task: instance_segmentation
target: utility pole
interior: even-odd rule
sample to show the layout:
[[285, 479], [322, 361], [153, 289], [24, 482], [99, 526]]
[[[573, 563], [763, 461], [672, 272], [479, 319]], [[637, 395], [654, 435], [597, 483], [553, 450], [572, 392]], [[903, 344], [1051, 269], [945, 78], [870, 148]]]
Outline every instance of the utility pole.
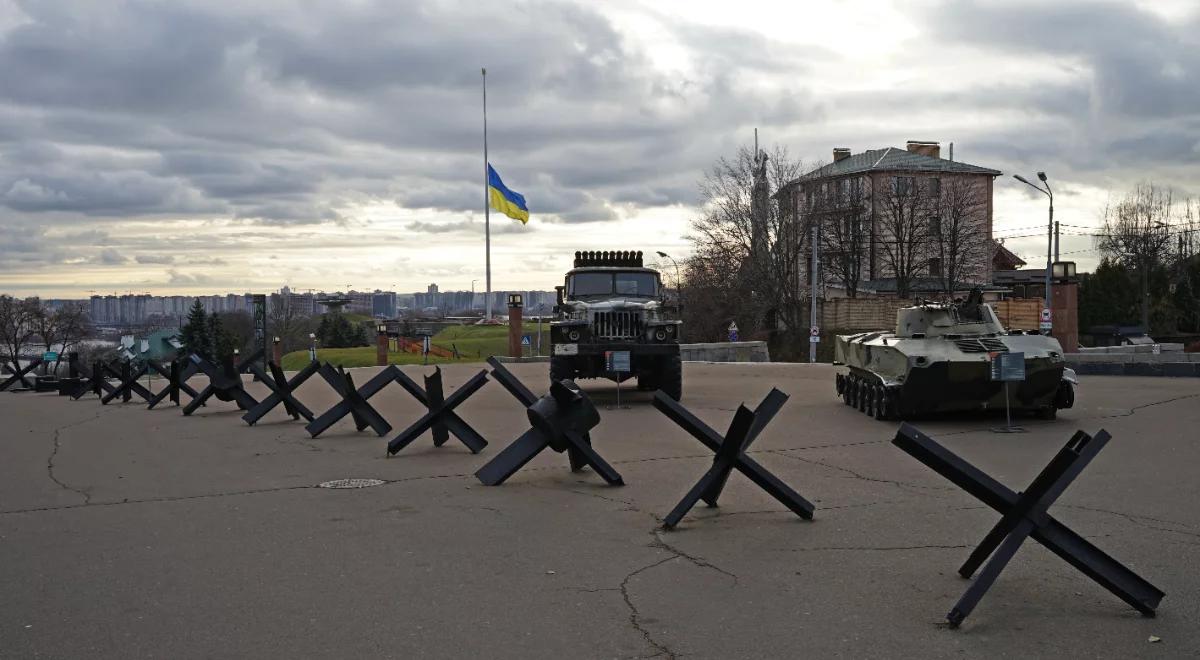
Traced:
[[818, 242], [818, 234], [819, 226], [814, 216], [812, 220], [811, 240], [812, 244], [812, 260], [810, 280], [810, 326], [811, 330], [809, 356], [810, 363], [816, 363], [817, 341], [819, 337], [819, 324], [817, 320], [817, 284], [819, 265]]
[[1060, 240], [1060, 225], [1058, 221], [1054, 221], [1054, 262], [1058, 262], [1060, 252], [1059, 248]]

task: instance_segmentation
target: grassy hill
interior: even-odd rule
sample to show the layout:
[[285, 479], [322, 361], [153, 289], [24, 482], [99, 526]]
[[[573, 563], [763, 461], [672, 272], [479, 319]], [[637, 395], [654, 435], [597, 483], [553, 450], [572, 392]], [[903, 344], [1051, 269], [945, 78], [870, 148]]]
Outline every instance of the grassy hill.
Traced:
[[[457, 362], [480, 362], [492, 355], [506, 355], [508, 351], [508, 326], [467, 326], [455, 326], [444, 329], [431, 339], [434, 345], [450, 350], [458, 349], [460, 359], [440, 358], [430, 355], [429, 360], [430, 365]], [[363, 347], [336, 349], [318, 349], [318, 359], [323, 362], [327, 361], [336, 366], [353, 367], [375, 366], [376, 346]], [[307, 349], [286, 354], [282, 361], [284, 370], [297, 370], [303, 368], [309, 358]], [[389, 352], [389, 363], [398, 365], [423, 364], [424, 358], [421, 354]], [[537, 347], [537, 323], [525, 323], [523, 329], [524, 334], [530, 335], [533, 349]], [[542, 355], [549, 353], [549, 325], [545, 322], [542, 326]]]
[[[446, 328], [433, 337], [432, 343], [452, 351], [456, 347], [461, 357], [482, 360], [492, 355], [508, 355], [508, 326], [483, 326], [473, 325], [471, 326], [457, 326]], [[537, 323], [524, 323], [523, 334], [530, 335], [532, 351], [537, 349]], [[542, 326], [542, 353], [549, 354], [549, 324], [545, 322]]]

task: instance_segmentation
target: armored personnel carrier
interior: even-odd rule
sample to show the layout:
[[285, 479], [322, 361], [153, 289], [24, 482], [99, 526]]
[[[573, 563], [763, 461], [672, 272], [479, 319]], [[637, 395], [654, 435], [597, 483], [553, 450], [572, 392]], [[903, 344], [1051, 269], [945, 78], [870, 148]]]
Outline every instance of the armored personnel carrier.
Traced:
[[620, 382], [636, 376], [640, 390], [660, 390], [678, 401], [682, 394], [682, 371], [678, 339], [682, 321], [670, 318], [665, 302], [659, 272], [643, 266], [642, 252], [610, 251], [576, 252], [572, 269], [566, 273], [564, 285], [557, 287], [557, 319], [551, 322], [552, 355], [550, 365], [551, 379], [606, 378]]
[[1031, 411], [1044, 418], [1055, 418], [1057, 410], [1073, 407], [1074, 386], [1078, 383], [1074, 371], [1066, 367], [1061, 345], [1053, 337], [1018, 331], [1006, 331], [989, 305], [984, 304], [977, 290], [963, 303], [926, 303], [899, 310], [895, 332], [878, 331], [836, 337], [834, 362], [846, 365], [850, 372], [836, 375], [836, 390], [846, 404], [878, 419], [892, 419], [939, 412], [980, 410], [1005, 407], [1004, 383], [991, 379], [991, 363], [996, 354], [1007, 352], [1024, 353], [1026, 380], [1009, 384], [1009, 403], [1013, 410]]

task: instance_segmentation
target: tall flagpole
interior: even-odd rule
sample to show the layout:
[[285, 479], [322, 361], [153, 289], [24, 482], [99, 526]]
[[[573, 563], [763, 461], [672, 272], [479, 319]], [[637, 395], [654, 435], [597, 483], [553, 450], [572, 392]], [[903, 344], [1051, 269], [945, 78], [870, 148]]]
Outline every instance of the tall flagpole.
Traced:
[[485, 321], [490, 321], [492, 317], [492, 289], [490, 259], [490, 203], [488, 163], [486, 100], [486, 68], [482, 68], [483, 92], [483, 124], [485, 169], [484, 167], [485, 197], [485, 248], [486, 278]]

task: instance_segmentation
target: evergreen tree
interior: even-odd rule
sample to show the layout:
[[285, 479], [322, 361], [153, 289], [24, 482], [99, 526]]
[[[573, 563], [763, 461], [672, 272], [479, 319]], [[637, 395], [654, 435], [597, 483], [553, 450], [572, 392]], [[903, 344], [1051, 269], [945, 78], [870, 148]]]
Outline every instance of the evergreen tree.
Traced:
[[361, 323], [355, 325], [353, 337], [353, 346], [369, 346], [370, 344], [365, 325]]
[[321, 319], [314, 333], [323, 346], [328, 346], [327, 341], [329, 334], [329, 314], [321, 315]]
[[336, 348], [344, 348], [350, 346], [348, 333], [349, 327], [348, 321], [341, 314], [336, 314], [330, 320], [328, 338], [324, 345]]
[[1080, 279], [1078, 311], [1080, 330], [1085, 331], [1092, 326], [1101, 325], [1136, 325], [1138, 320], [1139, 298], [1136, 281], [1125, 265], [1117, 261], [1104, 257], [1093, 273], [1083, 275]]
[[1185, 261], [1181, 266], [1181, 273], [1172, 296], [1175, 307], [1179, 315], [1179, 331], [1187, 333], [1200, 333], [1200, 255], [1196, 255]]
[[212, 352], [212, 344], [209, 332], [208, 317], [201, 302], [196, 299], [189, 311], [187, 321], [180, 331], [181, 340], [186, 351], [208, 358]]
[[208, 334], [211, 345], [211, 359], [219, 361], [223, 360], [233, 354], [234, 345], [233, 340], [230, 335], [225, 329], [222, 323], [219, 315], [214, 313], [208, 316]]

